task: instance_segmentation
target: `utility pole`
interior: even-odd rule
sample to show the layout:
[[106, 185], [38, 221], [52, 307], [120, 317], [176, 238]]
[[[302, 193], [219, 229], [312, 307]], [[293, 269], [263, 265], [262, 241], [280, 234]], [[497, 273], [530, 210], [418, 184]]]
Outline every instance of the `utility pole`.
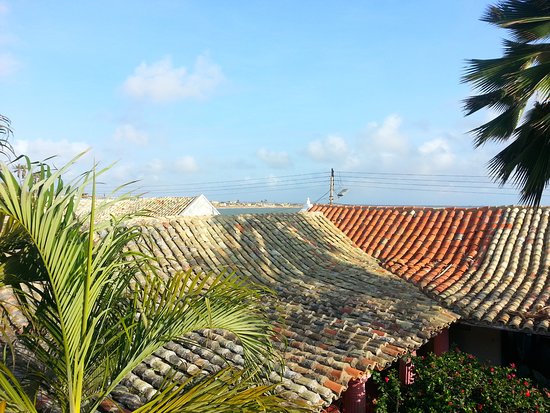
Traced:
[[334, 194], [334, 170], [335, 169], [331, 168], [330, 182], [329, 197], [329, 204], [331, 205], [333, 204]]

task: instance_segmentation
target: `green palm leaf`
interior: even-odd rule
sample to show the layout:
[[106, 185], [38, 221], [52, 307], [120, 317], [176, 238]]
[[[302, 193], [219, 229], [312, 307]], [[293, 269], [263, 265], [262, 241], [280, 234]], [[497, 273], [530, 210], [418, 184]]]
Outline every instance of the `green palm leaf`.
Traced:
[[243, 376], [243, 370], [227, 368], [209, 377], [193, 377], [180, 384], [171, 384], [162, 392], [160, 397], [153, 400], [133, 413], [144, 413], [153, 411], [157, 413], [191, 413], [201, 411], [214, 411], [218, 413], [238, 413], [259, 412], [288, 413], [312, 411], [312, 407], [308, 406], [304, 403], [296, 403], [282, 402], [278, 397], [268, 394], [275, 389], [275, 385], [260, 385], [252, 383]]
[[[146, 247], [148, 242], [140, 227], [128, 224], [114, 218], [107, 222], [96, 222], [94, 196], [90, 213], [81, 218], [74, 213], [86, 186], [91, 185], [94, 194], [95, 172], [88, 172], [66, 185], [61, 178], [63, 174], [76, 160], [55, 172], [46, 165], [36, 165], [27, 160], [28, 174], [20, 183], [5, 164], [0, 165], [0, 282], [11, 285], [19, 298], [20, 306], [28, 323], [17, 339], [18, 346], [26, 347], [27, 360], [17, 366], [24, 369], [25, 382], [34, 382], [33, 386], [23, 386], [5, 362], [0, 364], [0, 382], [4, 391], [0, 396], [8, 402], [8, 408], [24, 410], [39, 394], [45, 394], [61, 412], [94, 412], [98, 406], [132, 370], [163, 345], [173, 340], [184, 339], [186, 334], [201, 329], [224, 329], [232, 332], [243, 347], [245, 364], [239, 379], [254, 384], [255, 391], [240, 393], [243, 401], [247, 393], [254, 400], [262, 399], [258, 394], [269, 389], [262, 383], [276, 361], [269, 339], [273, 332], [262, 304], [269, 292], [241, 279], [234, 274], [206, 274], [187, 272], [164, 278], [159, 273], [159, 267]], [[160, 391], [154, 402], [162, 407], [164, 398], [172, 400], [172, 395]], [[265, 394], [266, 400], [282, 400], [278, 397]], [[95, 231], [96, 224], [101, 236]]]
[[[504, 56], [500, 58], [481, 60], [477, 59], [469, 60], [462, 80], [471, 84], [481, 94], [467, 98], [464, 102], [465, 115], [470, 115], [484, 108], [492, 108], [501, 113], [497, 117], [470, 131], [475, 135], [474, 145], [479, 146], [489, 141], [513, 141], [491, 160], [488, 166], [489, 172], [495, 180], [503, 184], [510, 180], [520, 189], [521, 195], [520, 201], [539, 206], [542, 195], [550, 180], [547, 163], [548, 150], [547, 149], [550, 120], [547, 103], [550, 98], [550, 44], [543, 42], [550, 37], [550, 4], [545, 0], [508, 0], [489, 7], [482, 20], [509, 30], [515, 40], [504, 40]], [[530, 108], [534, 109], [524, 116], [524, 111]]]

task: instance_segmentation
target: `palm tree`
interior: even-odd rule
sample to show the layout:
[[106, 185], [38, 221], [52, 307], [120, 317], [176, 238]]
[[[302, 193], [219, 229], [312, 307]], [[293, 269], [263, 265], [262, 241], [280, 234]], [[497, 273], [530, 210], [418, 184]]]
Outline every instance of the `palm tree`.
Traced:
[[494, 119], [472, 130], [475, 137], [474, 146], [478, 147], [489, 141], [513, 141], [489, 162], [488, 169], [493, 178], [502, 185], [511, 180], [521, 191], [521, 202], [539, 206], [543, 192], [550, 180], [550, 44], [546, 42], [550, 35], [550, 2], [546, 0], [508, 0], [489, 7], [482, 20], [508, 30], [514, 40], [504, 40], [504, 55], [500, 58], [481, 60], [477, 59], [469, 60], [463, 80], [470, 83], [480, 94], [466, 98], [464, 108], [467, 116], [483, 108], [491, 108], [500, 113]]
[[12, 133], [10, 125], [10, 120], [6, 117], [0, 114], [0, 154], [2, 154], [9, 157], [10, 154], [13, 154], [13, 149], [8, 139]]
[[[40, 405], [46, 400], [56, 412], [92, 413], [130, 371], [163, 345], [192, 331], [207, 328], [220, 328], [234, 332], [244, 348], [245, 364], [242, 370], [228, 368], [212, 378], [191, 383], [168, 382], [139, 412], [156, 412], [245, 411], [263, 411], [286, 412], [294, 408], [268, 392], [273, 388], [261, 381], [259, 372], [273, 367], [274, 354], [270, 342], [273, 331], [261, 304], [267, 292], [230, 273], [207, 277], [202, 274], [182, 273], [165, 280], [157, 274], [157, 266], [153, 258], [128, 248], [133, 243], [142, 242], [144, 237], [139, 227], [114, 218], [109, 222], [96, 225], [95, 186], [96, 171], [92, 170], [66, 185], [61, 177], [75, 161], [56, 171], [43, 164], [33, 164], [26, 158], [28, 173], [21, 182], [4, 163], [0, 164], [0, 284], [9, 284], [17, 294], [27, 324], [4, 350], [4, 358], [0, 365], [0, 411], [33, 413], [47, 410]], [[90, 214], [84, 219], [74, 212], [87, 185], [92, 187], [92, 206]]]

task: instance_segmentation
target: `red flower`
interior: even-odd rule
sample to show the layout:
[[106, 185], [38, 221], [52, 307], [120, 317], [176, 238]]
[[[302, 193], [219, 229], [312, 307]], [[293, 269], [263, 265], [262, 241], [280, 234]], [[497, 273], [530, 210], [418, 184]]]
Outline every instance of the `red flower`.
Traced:
[[526, 397], [530, 397], [531, 394], [529, 390], [528, 389], [525, 393], [525, 395]]
[[529, 382], [528, 381], [524, 381], [524, 383], [522, 383], [526, 386], [529, 386]]
[[481, 411], [483, 409], [483, 405], [481, 404], [477, 404], [477, 410]]
[[384, 379], [386, 383], [389, 382], [389, 377], [386, 376]]
[[492, 373], [494, 372], [494, 368], [492, 366], [490, 369], [491, 374]]

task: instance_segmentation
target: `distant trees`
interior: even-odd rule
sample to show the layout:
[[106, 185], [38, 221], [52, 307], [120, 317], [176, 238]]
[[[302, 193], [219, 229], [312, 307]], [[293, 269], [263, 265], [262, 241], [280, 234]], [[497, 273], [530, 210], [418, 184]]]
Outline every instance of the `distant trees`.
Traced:
[[500, 114], [492, 120], [474, 129], [475, 145], [479, 147], [489, 141], [512, 141], [491, 160], [488, 166], [489, 172], [496, 181], [502, 184], [511, 181], [519, 187], [521, 192], [521, 202], [539, 206], [543, 192], [550, 179], [550, 44], [546, 42], [550, 35], [550, 2], [546, 0], [508, 0], [489, 6], [481, 20], [508, 30], [513, 40], [504, 40], [504, 54], [501, 58], [479, 60], [473, 59], [468, 61], [463, 80], [471, 84], [480, 94], [466, 98], [464, 107], [467, 116], [483, 108], [492, 108]]

